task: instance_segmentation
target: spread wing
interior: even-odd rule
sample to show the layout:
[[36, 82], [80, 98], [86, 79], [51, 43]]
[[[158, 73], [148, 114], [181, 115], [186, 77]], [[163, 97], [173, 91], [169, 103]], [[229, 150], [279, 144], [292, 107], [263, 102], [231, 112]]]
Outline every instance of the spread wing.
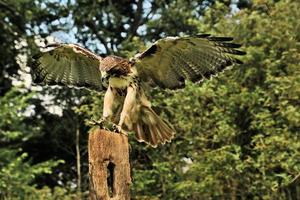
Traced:
[[233, 39], [232, 38], [226, 37], [212, 37], [208, 34], [202, 34], [202, 35], [179, 37], [169, 37], [156, 41], [152, 46], [142, 53], [133, 58], [134, 63], [139, 75], [143, 81], [153, 82], [163, 88], [177, 89], [185, 86], [185, 80], [190, 80], [193, 82], [199, 82], [216, 74], [222, 71], [227, 67], [235, 63], [239, 64], [243, 63], [232, 55], [243, 55], [246, 53], [237, 49], [242, 45], [229, 42]]
[[37, 83], [51, 85], [64, 85], [81, 87], [85, 87], [97, 90], [102, 90], [101, 73], [99, 68], [100, 62], [102, 58], [83, 48], [77, 45], [73, 44], [53, 44], [46, 47], [53, 47], [53, 49], [46, 52], [42, 52], [39, 54], [33, 57], [34, 61], [30, 65], [34, 83]]

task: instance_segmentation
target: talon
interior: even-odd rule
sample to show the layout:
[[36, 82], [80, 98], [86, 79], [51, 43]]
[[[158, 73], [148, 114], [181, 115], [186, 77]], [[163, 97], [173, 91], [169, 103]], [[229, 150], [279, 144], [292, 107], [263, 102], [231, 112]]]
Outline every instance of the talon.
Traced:
[[98, 120], [92, 119], [87, 122], [89, 124], [87, 125], [93, 126], [97, 125], [98, 126], [102, 129], [106, 129], [104, 125], [105, 125], [106, 119], [102, 117], [100, 120]]
[[104, 123], [105, 125], [106, 119], [102, 117], [98, 122], [99, 122], [100, 129], [101, 128], [105, 128]]
[[115, 124], [112, 125], [112, 130], [117, 133], [120, 133], [121, 131], [121, 127]]
[[117, 133], [122, 134], [126, 136], [128, 136], [127, 132], [123, 130], [121, 126], [114, 124], [112, 127], [113, 131]]
[[87, 123], [87, 124], [91, 126], [98, 125], [99, 123], [100, 122], [94, 119], [90, 119], [92, 120], [88, 120]]

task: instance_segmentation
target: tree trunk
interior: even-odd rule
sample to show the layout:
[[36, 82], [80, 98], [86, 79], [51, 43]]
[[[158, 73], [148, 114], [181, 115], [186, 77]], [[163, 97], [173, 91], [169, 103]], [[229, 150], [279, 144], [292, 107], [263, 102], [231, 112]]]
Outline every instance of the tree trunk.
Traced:
[[89, 137], [89, 167], [90, 189], [90, 200], [130, 200], [130, 189], [131, 179], [130, 175], [129, 152], [129, 147], [128, 140], [127, 136], [116, 133], [103, 130], [96, 128], [90, 132]]

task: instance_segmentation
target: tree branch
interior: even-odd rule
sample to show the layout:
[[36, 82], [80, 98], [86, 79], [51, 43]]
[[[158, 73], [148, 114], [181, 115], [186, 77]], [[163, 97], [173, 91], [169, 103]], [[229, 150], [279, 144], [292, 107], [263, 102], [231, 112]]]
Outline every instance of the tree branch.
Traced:
[[131, 37], [136, 36], [138, 27], [140, 26], [141, 19], [143, 12], [143, 2], [144, 2], [143, 0], [139, 0], [137, 3], [137, 8], [135, 13], [134, 20], [131, 26]]

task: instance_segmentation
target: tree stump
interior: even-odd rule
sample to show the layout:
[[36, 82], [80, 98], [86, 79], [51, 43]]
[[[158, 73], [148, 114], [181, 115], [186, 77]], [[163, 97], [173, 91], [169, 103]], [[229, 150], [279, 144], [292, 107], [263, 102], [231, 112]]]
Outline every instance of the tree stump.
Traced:
[[130, 200], [130, 189], [131, 179], [130, 174], [129, 151], [129, 147], [128, 140], [127, 136], [120, 134], [103, 130], [99, 128], [94, 128], [89, 134], [89, 142], [88, 146], [89, 156], [89, 167], [90, 189], [90, 200]]

